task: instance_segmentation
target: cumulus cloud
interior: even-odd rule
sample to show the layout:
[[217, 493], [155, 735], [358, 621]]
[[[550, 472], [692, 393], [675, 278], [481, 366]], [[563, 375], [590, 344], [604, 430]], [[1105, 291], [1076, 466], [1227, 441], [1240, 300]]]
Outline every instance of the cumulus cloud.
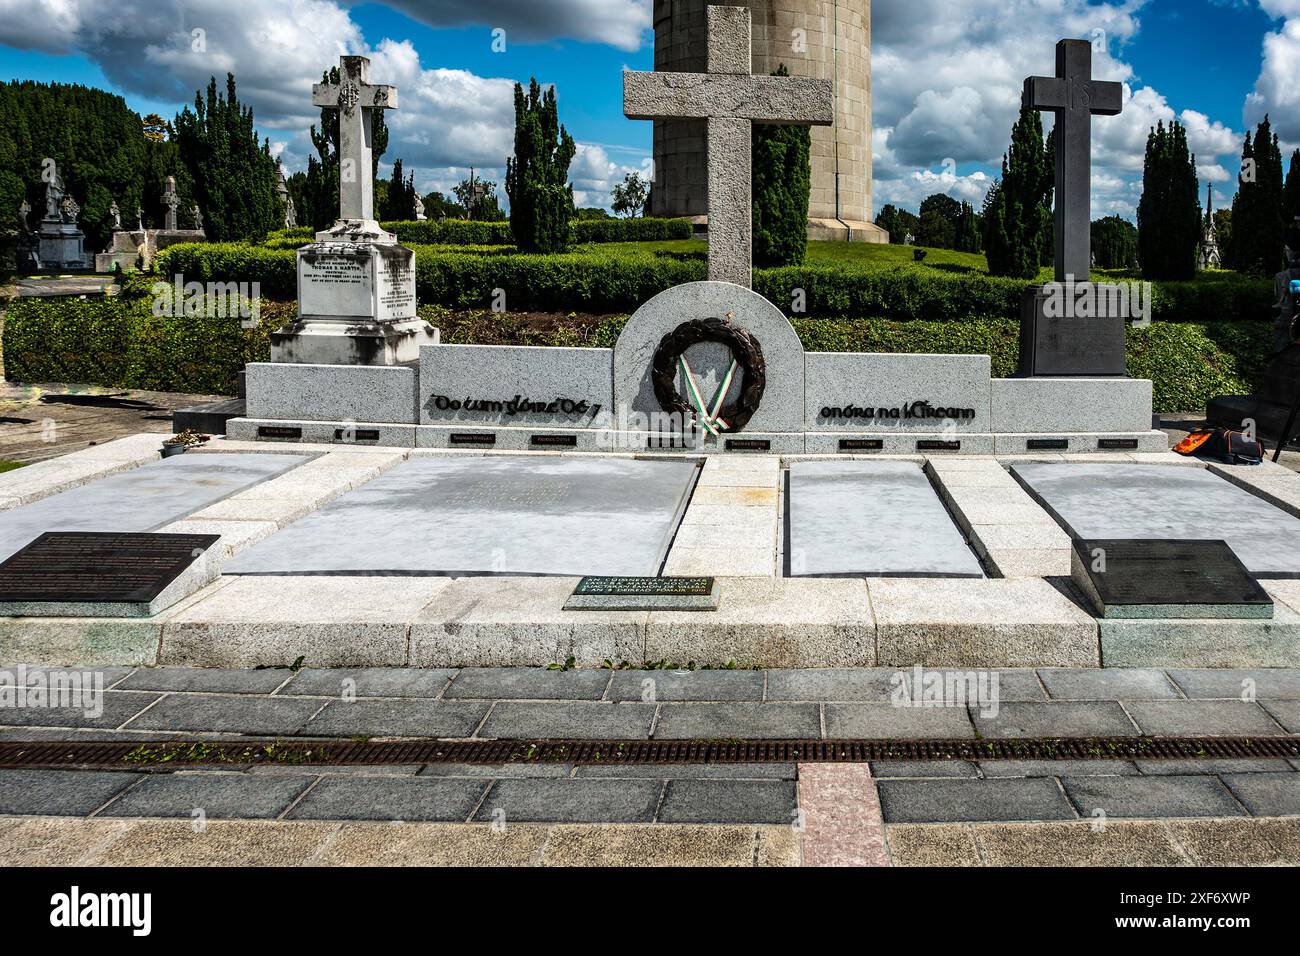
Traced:
[[477, 0], [473, 4], [460, 0], [388, 0], [389, 5], [432, 27], [483, 26], [487, 28], [504, 30], [507, 43], [516, 41], [525, 43], [562, 37], [607, 44], [626, 51], [640, 50], [651, 24], [651, 0]]

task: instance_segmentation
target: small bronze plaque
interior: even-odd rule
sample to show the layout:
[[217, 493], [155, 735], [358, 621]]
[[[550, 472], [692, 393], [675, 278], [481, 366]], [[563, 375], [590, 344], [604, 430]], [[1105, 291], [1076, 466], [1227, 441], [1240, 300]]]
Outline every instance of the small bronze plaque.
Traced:
[[355, 442], [377, 442], [381, 439], [379, 429], [336, 429], [334, 433], [334, 441]]
[[300, 440], [302, 437], [302, 427], [278, 426], [258, 426], [258, 437], [263, 438], [285, 440]]
[[531, 437], [531, 445], [535, 447], [548, 447], [571, 448], [577, 447], [578, 439], [576, 435], [535, 435]]
[[44, 534], [0, 565], [0, 603], [89, 603], [146, 604], [154, 600], [201, 555], [220, 540], [216, 535], [129, 533], [53, 532]]
[[452, 433], [449, 438], [449, 444], [453, 446], [475, 446], [490, 447], [495, 446], [498, 437], [493, 433]]
[[839, 450], [851, 452], [858, 451], [883, 451], [885, 442], [881, 439], [842, 439], [839, 443]]
[[916, 445], [917, 451], [960, 451], [962, 447], [962, 442], [956, 441], [918, 440]]
[[726, 451], [759, 452], [770, 452], [771, 448], [771, 441], [758, 439], [727, 439], [725, 443]]
[[1100, 439], [1098, 447], [1102, 450], [1136, 450], [1140, 447], [1138, 439]]
[[1069, 439], [1030, 439], [1027, 443], [1027, 447], [1029, 451], [1052, 450], [1069, 450]]

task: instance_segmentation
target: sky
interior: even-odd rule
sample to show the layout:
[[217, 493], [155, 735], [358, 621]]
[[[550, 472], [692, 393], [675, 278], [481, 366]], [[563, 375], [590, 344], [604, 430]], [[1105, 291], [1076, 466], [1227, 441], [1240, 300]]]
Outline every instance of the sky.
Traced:
[[[388, 114], [391, 136], [386, 163], [401, 158], [422, 191], [448, 191], [473, 168], [500, 185], [513, 142], [513, 84], [535, 78], [556, 87], [562, 121], [580, 145], [570, 173], [578, 206], [608, 206], [610, 189], [629, 171], [650, 172], [651, 123], [623, 118], [621, 71], [653, 69], [652, 0], [16, 0], [0, 0], [0, 77], [83, 83], [120, 92], [135, 111], [173, 116], [211, 76], [235, 72], [241, 99], [253, 106], [259, 127], [289, 172], [304, 168], [311, 148], [307, 130], [320, 114], [311, 105], [311, 86], [341, 53], [371, 56], [371, 81], [399, 87], [401, 109]], [[1125, 84], [1124, 113], [1094, 120], [1093, 216], [1136, 214], [1146, 136], [1158, 120], [1187, 124], [1202, 182], [1216, 185], [1216, 208], [1235, 192], [1242, 137], [1269, 112], [1288, 152], [1300, 144], [1300, 0], [873, 0], [874, 165], [876, 210], [890, 202], [915, 210], [923, 198], [939, 191], [979, 205], [995, 177], [1017, 113], [1024, 77], [1053, 73], [1055, 41], [1065, 36], [1094, 40], [1094, 75]]]

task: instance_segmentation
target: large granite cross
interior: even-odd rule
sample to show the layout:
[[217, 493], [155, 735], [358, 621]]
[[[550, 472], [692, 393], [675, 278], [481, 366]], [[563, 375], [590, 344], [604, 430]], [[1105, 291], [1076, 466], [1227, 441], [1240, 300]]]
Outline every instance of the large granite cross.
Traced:
[[707, 163], [709, 262], [709, 279], [750, 287], [752, 279], [752, 187], [751, 123], [786, 125], [831, 125], [834, 120], [833, 90], [830, 81], [803, 77], [751, 76], [752, 55], [750, 11], [744, 7], [709, 6], [707, 73], [629, 72], [624, 73], [624, 112], [631, 119], [707, 118]]
[[340, 222], [373, 221], [374, 171], [372, 153], [373, 109], [398, 109], [398, 98], [396, 87], [369, 84], [369, 59], [361, 56], [342, 56], [340, 60], [340, 84], [316, 84], [313, 88], [313, 105], [339, 110], [340, 208]]
[[1055, 265], [1057, 282], [1088, 281], [1091, 273], [1091, 135], [1093, 115], [1115, 116], [1123, 111], [1123, 86], [1119, 83], [1092, 80], [1092, 45], [1087, 41], [1066, 39], [1057, 44], [1057, 77], [1028, 77], [1024, 89], [1024, 106], [1029, 109], [1054, 112], [1056, 116]]

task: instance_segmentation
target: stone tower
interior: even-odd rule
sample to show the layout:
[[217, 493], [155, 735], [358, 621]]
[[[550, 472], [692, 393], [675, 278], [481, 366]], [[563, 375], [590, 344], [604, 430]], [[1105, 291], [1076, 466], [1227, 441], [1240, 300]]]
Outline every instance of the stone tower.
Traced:
[[[886, 242], [888, 234], [872, 223], [872, 110], [871, 101], [870, 0], [712, 0], [716, 3], [750, 8], [753, 28], [753, 73], [771, 74], [783, 63], [791, 74], [832, 80], [836, 98], [836, 125], [811, 129], [810, 238]], [[655, 121], [653, 149], [655, 173], [651, 215], [668, 217], [691, 217], [703, 222], [707, 212], [705, 122], [700, 120]], [[654, 0], [655, 70], [703, 73], [706, 62], [706, 0]]]

